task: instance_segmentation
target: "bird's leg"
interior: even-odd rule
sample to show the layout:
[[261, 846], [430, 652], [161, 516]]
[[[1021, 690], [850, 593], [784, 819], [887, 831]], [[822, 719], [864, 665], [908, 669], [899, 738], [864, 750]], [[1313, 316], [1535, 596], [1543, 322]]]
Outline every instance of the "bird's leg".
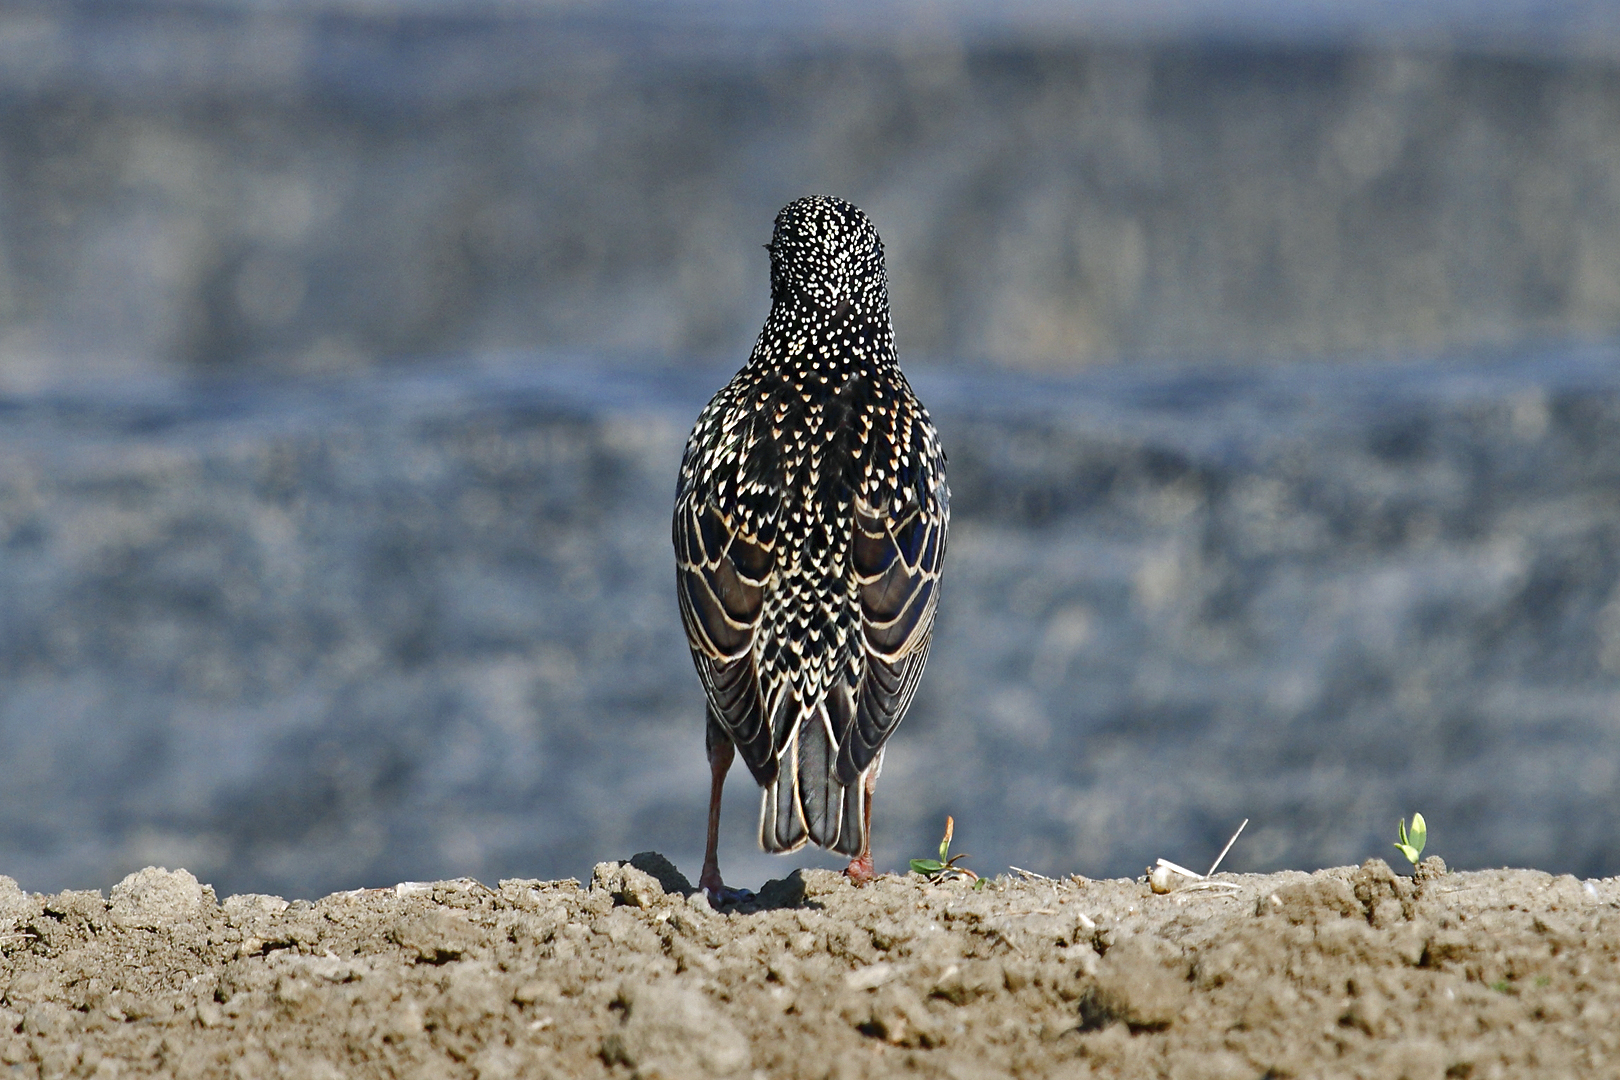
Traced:
[[874, 879], [875, 875], [871, 853], [871, 816], [872, 802], [878, 771], [875, 767], [868, 771], [864, 782], [862, 796], [864, 800], [863, 817], [866, 827], [861, 851], [850, 863], [844, 872], [855, 886], [865, 885]]
[[711, 786], [705, 858], [698, 885], [712, 898], [718, 900], [728, 892], [721, 879], [717, 856], [721, 804], [724, 781], [734, 756], [734, 746], [728, 738], [709, 739], [708, 756], [711, 769]]

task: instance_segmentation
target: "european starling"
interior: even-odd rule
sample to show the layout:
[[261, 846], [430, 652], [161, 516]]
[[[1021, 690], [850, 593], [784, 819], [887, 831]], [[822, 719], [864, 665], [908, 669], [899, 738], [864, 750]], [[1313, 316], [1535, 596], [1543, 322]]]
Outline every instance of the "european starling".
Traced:
[[853, 857], [846, 872], [857, 884], [873, 877], [869, 830], [872, 796], [887, 740], [907, 711], [926, 663], [950, 516], [944, 459], [935, 428], [896, 363], [881, 239], [864, 212], [839, 198], [812, 196], [793, 202], [777, 215], [770, 245], [772, 308], [747, 364], [703, 409], [687, 443], [680, 471], [673, 526], [680, 610], [707, 701], [706, 743], [712, 778], [706, 854], [700, 885], [713, 896], [724, 892], [716, 859], [723, 780], [737, 751], [762, 789], [760, 843], [767, 852], [792, 852], [809, 842]]

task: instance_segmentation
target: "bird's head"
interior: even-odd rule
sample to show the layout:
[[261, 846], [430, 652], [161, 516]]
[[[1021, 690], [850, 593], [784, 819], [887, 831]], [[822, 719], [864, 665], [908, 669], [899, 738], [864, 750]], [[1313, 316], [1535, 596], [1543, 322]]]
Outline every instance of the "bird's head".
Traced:
[[777, 215], [770, 245], [772, 297], [775, 302], [791, 301], [806, 302], [831, 311], [850, 305], [870, 311], [888, 310], [883, 244], [870, 219], [857, 206], [836, 197], [817, 195], [794, 200]]

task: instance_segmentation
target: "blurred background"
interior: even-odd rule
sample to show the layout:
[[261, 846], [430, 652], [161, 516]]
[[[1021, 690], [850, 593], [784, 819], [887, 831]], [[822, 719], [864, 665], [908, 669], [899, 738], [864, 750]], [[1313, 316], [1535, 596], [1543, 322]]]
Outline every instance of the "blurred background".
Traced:
[[[696, 877], [707, 797], [701, 697], [674, 606], [668, 519], [680, 449], [698, 409], [744, 360], [768, 308], [766, 242], [776, 210], [803, 193], [838, 193], [867, 209], [885, 238], [901, 359], [943, 433], [955, 496], [947, 582], [928, 676], [888, 755], [874, 815], [880, 869], [932, 853], [948, 812], [974, 869], [1133, 876], [1160, 855], [1199, 868], [1247, 817], [1229, 869], [1308, 868], [1392, 856], [1397, 818], [1423, 811], [1434, 851], [1458, 867], [1516, 864], [1594, 877], [1620, 871], [1620, 5], [1450, 0], [1347, 4], [1308, 0], [962, 1], [535, 0], [20, 0], [0, 9], [0, 867], [30, 890], [105, 886], [144, 864], [184, 866], [221, 889], [304, 896], [407, 879], [587, 876], [593, 862], [657, 848]], [[743, 886], [830, 858], [756, 852], [757, 795], [740, 769], [729, 786], [722, 865]]]

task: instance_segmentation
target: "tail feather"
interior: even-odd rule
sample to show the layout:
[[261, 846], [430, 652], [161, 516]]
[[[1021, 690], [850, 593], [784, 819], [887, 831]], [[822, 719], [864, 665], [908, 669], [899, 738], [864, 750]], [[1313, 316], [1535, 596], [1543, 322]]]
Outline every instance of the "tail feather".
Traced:
[[789, 767], [779, 767], [776, 778], [764, 788], [760, 824], [760, 841], [762, 849], [768, 852], [781, 853], [796, 851], [805, 844], [808, 839], [798, 807], [795, 793], [796, 773]]
[[837, 849], [846, 790], [834, 777], [838, 748], [832, 737], [824, 706], [802, 717], [797, 731], [797, 792], [799, 804], [810, 839], [823, 848]]
[[760, 823], [760, 844], [765, 851], [778, 853], [795, 851], [807, 842], [851, 856], [859, 853], [866, 832], [859, 784], [846, 786], [837, 780], [836, 769], [839, 748], [832, 738], [823, 707], [800, 716], [784, 751], [775, 779], [764, 787]]
[[860, 782], [845, 789], [845, 794], [839, 845], [836, 850], [853, 857], [859, 854], [864, 842], [867, 824], [864, 818], [865, 799]]

